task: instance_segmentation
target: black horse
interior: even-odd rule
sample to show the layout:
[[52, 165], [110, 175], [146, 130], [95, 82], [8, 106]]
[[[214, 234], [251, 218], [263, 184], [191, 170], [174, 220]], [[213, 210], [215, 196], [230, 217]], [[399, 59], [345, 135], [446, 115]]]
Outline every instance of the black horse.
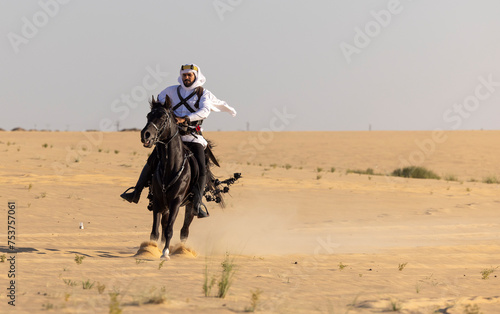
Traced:
[[[182, 141], [172, 108], [170, 99], [167, 95], [164, 104], [153, 98], [151, 102], [151, 111], [147, 116], [148, 122], [141, 132], [141, 141], [145, 147], [149, 148], [156, 145], [150, 157], [153, 174], [150, 186], [150, 208], [153, 212], [153, 224], [150, 238], [156, 242], [159, 238], [159, 226], [161, 221], [162, 231], [162, 238], [165, 243], [162, 257], [169, 259], [169, 247], [173, 234], [173, 226], [181, 206], [185, 206], [185, 219], [180, 235], [182, 243], [187, 240], [189, 233], [189, 227], [195, 215], [195, 210], [192, 201], [192, 190], [197, 183], [199, 174], [198, 165], [193, 155]], [[228, 186], [234, 183], [241, 175], [236, 173], [234, 177], [221, 182], [215, 178], [210, 169], [211, 162], [218, 164], [210, 149], [211, 143], [206, 150], [207, 184], [205, 195], [207, 201], [217, 201], [223, 208], [224, 204], [222, 194], [228, 192]], [[217, 187], [221, 184], [227, 184], [222, 190]]]

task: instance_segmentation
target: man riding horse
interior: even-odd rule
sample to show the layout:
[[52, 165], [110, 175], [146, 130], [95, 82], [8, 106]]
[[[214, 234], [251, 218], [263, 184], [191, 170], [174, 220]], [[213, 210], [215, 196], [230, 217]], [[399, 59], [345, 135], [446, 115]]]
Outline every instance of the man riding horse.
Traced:
[[[199, 169], [199, 176], [198, 183], [195, 187], [193, 193], [193, 202], [198, 218], [209, 217], [208, 213], [202, 209], [203, 204], [202, 199], [206, 184], [206, 173], [205, 150], [208, 144], [202, 135], [202, 129], [201, 127], [203, 120], [207, 118], [211, 111], [224, 111], [229, 113], [234, 117], [236, 113], [235, 109], [231, 107], [225, 102], [218, 99], [209, 91], [202, 87], [206, 80], [198, 66], [194, 64], [181, 65], [180, 75], [178, 79], [180, 85], [175, 85], [168, 87], [158, 95], [158, 101], [163, 103], [167, 95], [172, 101], [173, 109], [181, 135], [181, 139], [191, 151], [195, 157], [197, 161]], [[135, 186], [128, 189], [119, 196], [130, 202], [138, 203], [142, 190], [148, 183], [152, 175], [152, 161], [150, 161], [152, 154], [145, 165]], [[132, 188], [133, 192], [127, 192]]]

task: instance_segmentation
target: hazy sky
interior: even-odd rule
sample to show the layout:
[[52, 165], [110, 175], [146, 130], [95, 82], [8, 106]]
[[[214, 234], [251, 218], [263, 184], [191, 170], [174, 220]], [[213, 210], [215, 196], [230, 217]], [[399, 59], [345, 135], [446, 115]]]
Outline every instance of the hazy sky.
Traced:
[[176, 83], [180, 64], [198, 63], [207, 78], [205, 86], [219, 98], [225, 100], [239, 112], [236, 119], [225, 113], [212, 113], [204, 125], [206, 130], [245, 130], [248, 122], [251, 130], [368, 130], [370, 123], [373, 130], [500, 129], [500, 1], [447, 0], [321, 1], [206, 0], [202, 1], [62, 0], [18, 1], [0, 0], [0, 48], [2, 52], [0, 78], [0, 127], [9, 130], [14, 127], [68, 130], [99, 129], [109, 121], [120, 123], [120, 128], [143, 127], [149, 110], [147, 98]]

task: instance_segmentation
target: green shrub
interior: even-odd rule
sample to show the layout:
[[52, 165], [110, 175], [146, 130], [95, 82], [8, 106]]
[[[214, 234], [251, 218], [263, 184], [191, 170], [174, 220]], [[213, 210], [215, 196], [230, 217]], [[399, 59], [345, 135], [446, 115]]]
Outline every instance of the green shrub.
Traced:
[[425, 168], [424, 167], [410, 166], [411, 167], [400, 168], [393, 171], [391, 175], [394, 176], [410, 178], [435, 179], [439, 180], [440, 178], [437, 174], [432, 171]]
[[449, 181], [458, 181], [458, 178], [456, 176], [452, 174], [449, 174], [445, 176], [444, 179], [444, 180]]
[[235, 265], [233, 261], [233, 259], [230, 259], [228, 254], [226, 254], [226, 259], [222, 262], [221, 267], [222, 265], [222, 270], [221, 279], [218, 285], [219, 287], [218, 297], [221, 298], [225, 298], [229, 289], [232, 284], [233, 278], [235, 271]]
[[500, 182], [497, 177], [493, 176], [487, 176], [489, 177], [485, 177], [482, 182], [484, 183], [491, 184], [499, 184]]

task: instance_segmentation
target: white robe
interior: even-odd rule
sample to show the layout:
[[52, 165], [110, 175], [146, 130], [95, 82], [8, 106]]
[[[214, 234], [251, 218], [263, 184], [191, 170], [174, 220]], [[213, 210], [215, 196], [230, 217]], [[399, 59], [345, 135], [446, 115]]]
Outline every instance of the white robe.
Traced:
[[[208, 90], [204, 89], [203, 93], [200, 100], [198, 109], [195, 108], [195, 104], [198, 98], [196, 94], [187, 101], [187, 104], [196, 112], [191, 112], [183, 105], [173, 111], [175, 115], [181, 117], [187, 116], [190, 121], [197, 121], [206, 119], [212, 110], [216, 112], [224, 111], [229, 113], [234, 117], [236, 114], [236, 110], [223, 101], [218, 99]], [[169, 96], [172, 101], [172, 107], [175, 107], [180, 101], [177, 92], [178, 84], [167, 88], [158, 94], [158, 99], [160, 102], [164, 102], [167, 95]], [[200, 135], [195, 136], [190, 134], [181, 136], [182, 142], [193, 142], [201, 144], [205, 149], [207, 145], [207, 141]], [[192, 88], [188, 90], [181, 84], [180, 93], [181, 97], [186, 98], [193, 92]]]

